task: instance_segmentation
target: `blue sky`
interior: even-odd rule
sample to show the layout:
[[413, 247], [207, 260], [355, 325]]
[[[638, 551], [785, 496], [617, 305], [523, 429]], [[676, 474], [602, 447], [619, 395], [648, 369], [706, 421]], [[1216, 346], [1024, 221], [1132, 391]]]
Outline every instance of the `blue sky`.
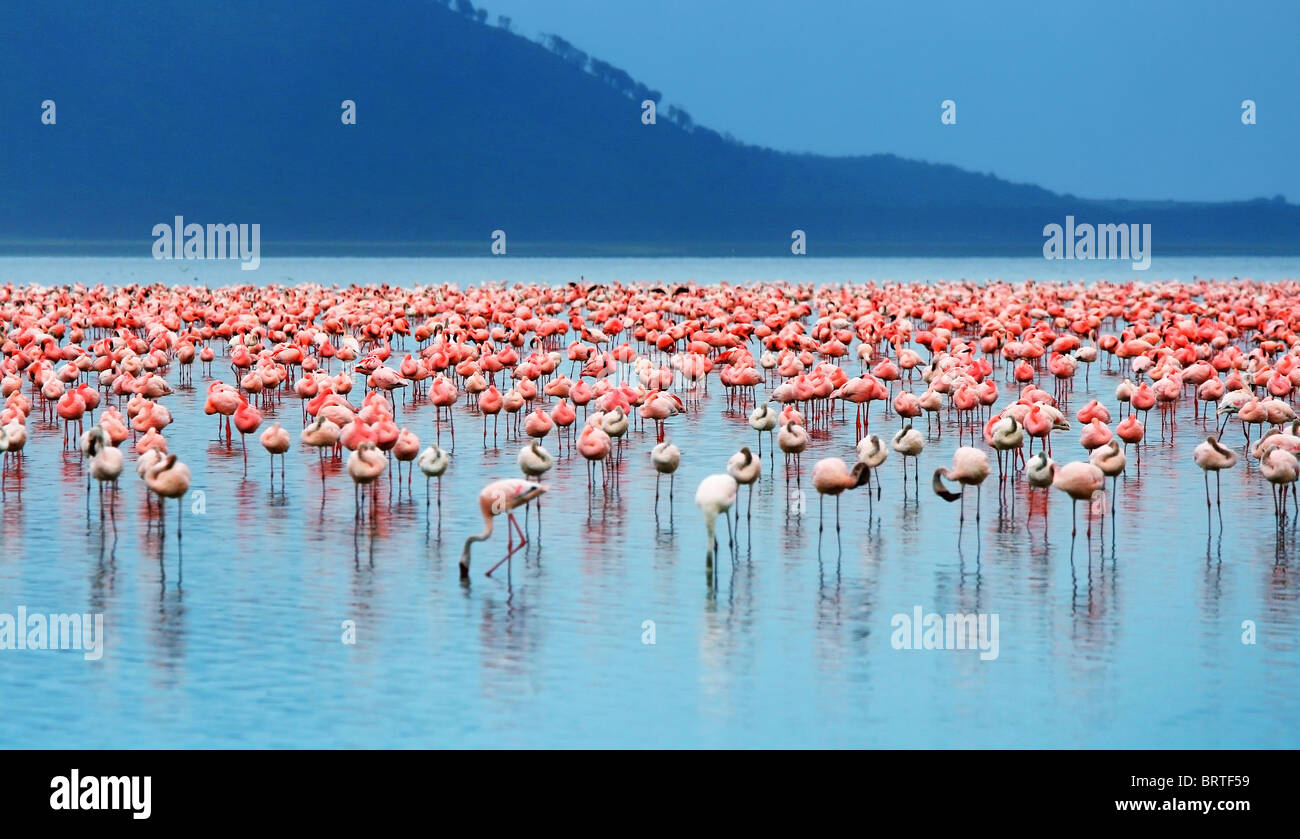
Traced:
[[[664, 93], [665, 101], [686, 107], [696, 121], [750, 142], [788, 150], [841, 154], [888, 152], [967, 168], [1090, 198], [1221, 200], [1283, 195], [1300, 203], [1300, 24], [1300, 2], [990, 2], [877, 3], [866, 0], [483, 0], [492, 20], [505, 13], [521, 34], [556, 33]], [[957, 101], [957, 125], [940, 125], [940, 101]], [[1258, 124], [1241, 124], [1241, 100], [1257, 101]]]

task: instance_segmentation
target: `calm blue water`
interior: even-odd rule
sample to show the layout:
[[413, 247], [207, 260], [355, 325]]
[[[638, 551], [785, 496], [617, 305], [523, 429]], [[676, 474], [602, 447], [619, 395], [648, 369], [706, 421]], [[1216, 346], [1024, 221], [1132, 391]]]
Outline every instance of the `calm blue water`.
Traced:
[[[242, 271], [237, 260], [210, 261], [59, 257], [44, 258], [0, 257], [0, 282], [55, 284], [74, 283], [119, 285], [142, 283], [229, 285], [311, 282], [326, 285], [381, 283], [408, 287], [448, 282], [462, 285], [525, 282], [561, 285], [583, 277], [592, 282], [626, 281], [700, 283], [774, 281], [829, 283], [881, 281], [1001, 280], [1152, 281], [1205, 277], [1271, 280], [1300, 277], [1300, 257], [1161, 257], [1156, 253], [1147, 271], [1134, 271], [1123, 261], [1045, 260], [1041, 258], [903, 258], [551, 258], [523, 259], [506, 256], [474, 258], [280, 258], [263, 256], [259, 270]], [[141, 250], [147, 254], [151, 239]]]
[[[177, 541], [175, 503], [168, 504], [166, 537], [147, 528], [145, 493], [129, 462], [112, 517], [102, 521], [96, 496], [87, 499], [80, 457], [61, 452], [61, 431], [33, 417], [20, 498], [12, 474], [0, 518], [0, 612], [103, 612], [108, 640], [102, 661], [87, 663], [79, 652], [0, 651], [0, 746], [857, 746], [1300, 746], [1300, 591], [1293, 527], [1277, 533], [1269, 494], [1253, 465], [1223, 476], [1224, 526], [1208, 519], [1191, 448], [1205, 433], [1185, 409], [1172, 446], [1153, 442], [1120, 482], [1118, 518], [1071, 544], [1069, 504], [1056, 492], [1044, 513], [1042, 496], [985, 483], [978, 527], [971, 500], [960, 536], [956, 508], [931, 495], [926, 480], [957, 444], [951, 425], [926, 444], [919, 495], [904, 486], [894, 458], [881, 471], [883, 497], [870, 506], [863, 490], [843, 496], [840, 547], [830, 529], [818, 545], [816, 493], [803, 516], [788, 513], [785, 471], [768, 457], [735, 565], [723, 554], [716, 587], [705, 576], [703, 527], [692, 499], [698, 481], [755, 438], [741, 414], [728, 414], [716, 388], [699, 413], [672, 419], [669, 432], [685, 452], [673, 503], [653, 509], [652, 431], [631, 434], [617, 491], [587, 490], [584, 463], [563, 457], [549, 479], [540, 534], [516, 560], [510, 581], [481, 575], [504, 551], [504, 531], [476, 549], [474, 579], [463, 586], [455, 566], [465, 536], [480, 529], [476, 493], [490, 479], [515, 475], [518, 444], [501, 429], [498, 447], [483, 448], [481, 419], [458, 406], [455, 460], [441, 487], [441, 519], [419, 476], [410, 490], [382, 483], [376, 519], [356, 524], [351, 483], [337, 464], [328, 466], [323, 494], [316, 455], [297, 446], [301, 408], [288, 398], [274, 415], [296, 435], [283, 490], [268, 480], [266, 455], [254, 442], [246, 475], [239, 447], [219, 443], [201, 407], [207, 380], [195, 365], [194, 388], [166, 398], [176, 420], [166, 434], [206, 497], [202, 515], [185, 508], [183, 540]], [[1043, 260], [266, 260], [256, 273], [220, 266], [109, 259], [0, 259], [0, 282], [235, 282], [410, 283], [648, 279], [663, 282], [789, 278], [802, 281], [1060, 276]], [[1000, 657], [984, 662], [972, 651], [895, 651], [890, 618], [920, 605], [925, 611], [998, 613]], [[1137, 278], [1300, 275], [1297, 260], [1167, 259]], [[805, 474], [820, 456], [853, 457], [852, 415], [804, 454]], [[397, 420], [431, 441], [432, 407], [406, 405]], [[1076, 426], [1053, 441], [1058, 461], [1082, 458]], [[1091, 388], [1113, 411], [1116, 376], [1090, 372]], [[898, 423], [874, 406], [871, 430], [891, 433]], [[340, 643], [344, 620], [356, 621], [356, 645]], [[1258, 644], [1241, 643], [1244, 620], [1256, 622]], [[646, 620], [655, 621], [655, 645], [641, 643]], [[1079, 383], [1070, 413], [1091, 394]]]

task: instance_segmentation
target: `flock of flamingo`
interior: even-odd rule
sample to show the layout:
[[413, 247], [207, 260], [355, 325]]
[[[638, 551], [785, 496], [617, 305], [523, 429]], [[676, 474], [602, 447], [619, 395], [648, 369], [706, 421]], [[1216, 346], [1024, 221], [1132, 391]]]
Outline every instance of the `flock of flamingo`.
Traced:
[[[1164, 446], [1146, 456], [1182, 457], [1203, 471], [1207, 510], [1213, 507], [1210, 478], [1248, 458], [1271, 489], [1279, 528], [1296, 506], [1300, 428], [1290, 401], [1300, 381], [1300, 282], [1263, 283], [1235, 279], [1153, 283], [963, 282], [820, 286], [789, 284], [656, 286], [648, 284], [513, 285], [508, 287], [134, 286], [0, 287], [3, 488], [21, 468], [31, 429], [53, 440], [61, 420], [64, 449], [79, 449], [89, 479], [115, 490], [129, 454], [150, 496], [180, 502], [190, 488], [191, 470], [168, 447], [169, 395], [192, 384], [196, 362], [208, 379], [203, 406], [227, 444], [254, 434], [283, 481], [294, 435], [283, 424], [301, 420], [300, 451], [346, 460], [359, 518], [373, 514], [373, 488], [390, 467], [441, 481], [452, 463], [457, 419], [482, 424], [481, 445], [496, 446], [500, 434], [522, 441], [516, 477], [493, 480], [478, 495], [483, 531], [466, 538], [458, 566], [468, 576], [473, 543], [489, 540], [498, 515], [508, 519], [506, 562], [528, 541], [513, 512], [542, 499], [556, 458], [580, 456], [588, 465], [588, 484], [617, 482], [624, 451], [638, 435], [655, 435], [646, 468], [655, 470], [657, 511], [661, 477], [672, 484], [683, 455], [667, 433], [677, 415], [705, 412], [707, 390], [723, 388], [727, 409], [708, 420], [749, 426], [756, 437], [699, 484], [694, 498], [706, 525], [707, 562], [715, 562], [718, 516], [731, 528], [741, 489], [760, 481], [766, 457], [782, 452], [786, 479], [802, 487], [802, 454], [815, 440], [843, 442], [852, 462], [829, 456], [812, 466], [811, 487], [834, 500], [837, 532], [841, 495], [865, 485], [869, 504], [880, 498], [882, 465], [895, 454], [916, 484], [926, 444], [947, 427], [960, 444], [950, 462], [934, 470], [931, 485], [937, 498], [965, 505], [996, 468], [1000, 480], [1059, 491], [1070, 499], [1077, 530], [1077, 502], [1087, 503], [1089, 537], [1094, 516], [1112, 514], [1132, 446], [1139, 461], [1152, 436], [1170, 436], [1186, 406], [1205, 431], [1190, 456]], [[1099, 365], [1117, 381], [1113, 402], [1070, 405], [1074, 384]], [[1076, 426], [1088, 459], [1059, 464], [1052, 457], [1053, 438]], [[422, 429], [397, 426], [398, 400], [433, 406], [432, 422]], [[1239, 424], [1244, 443], [1224, 440], [1232, 422]], [[871, 431], [871, 421], [891, 421], [883, 437]], [[1160, 429], [1147, 429], [1154, 409]]]

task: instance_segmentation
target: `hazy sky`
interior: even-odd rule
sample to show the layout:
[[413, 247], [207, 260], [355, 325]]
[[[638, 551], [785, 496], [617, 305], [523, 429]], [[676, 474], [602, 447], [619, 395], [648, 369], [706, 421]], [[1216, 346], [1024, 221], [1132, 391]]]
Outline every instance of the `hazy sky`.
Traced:
[[[698, 122], [750, 142], [785, 149], [837, 154], [886, 152], [983, 171], [1084, 197], [1215, 200], [1281, 195], [1300, 203], [1300, 0], [1269, 2], [1165, 2], [1093, 0], [1089, 2], [879, 2], [849, 0], [482, 0], [492, 20], [505, 13], [527, 37], [552, 31], [664, 93], [665, 101], [685, 107]], [[957, 101], [957, 125], [940, 125], [940, 102]], [[1257, 125], [1241, 124], [1243, 98], [1257, 102]]]

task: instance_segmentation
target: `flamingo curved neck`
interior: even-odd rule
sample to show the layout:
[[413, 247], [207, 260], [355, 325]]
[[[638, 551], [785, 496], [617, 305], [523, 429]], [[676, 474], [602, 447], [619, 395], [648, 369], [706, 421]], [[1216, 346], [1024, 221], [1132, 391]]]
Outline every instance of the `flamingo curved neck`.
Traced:
[[489, 539], [493, 532], [493, 518], [489, 515], [485, 517], [485, 528], [483, 532], [468, 537], [465, 542], [459, 563], [462, 577], [468, 576], [471, 559], [471, 547], [473, 543], [485, 541]]
[[935, 494], [947, 501], [952, 502], [957, 500], [961, 497], [961, 493], [953, 492], [947, 489], [943, 482], [944, 477], [951, 478], [948, 470], [940, 468], [935, 471], [932, 480], [932, 488]]

